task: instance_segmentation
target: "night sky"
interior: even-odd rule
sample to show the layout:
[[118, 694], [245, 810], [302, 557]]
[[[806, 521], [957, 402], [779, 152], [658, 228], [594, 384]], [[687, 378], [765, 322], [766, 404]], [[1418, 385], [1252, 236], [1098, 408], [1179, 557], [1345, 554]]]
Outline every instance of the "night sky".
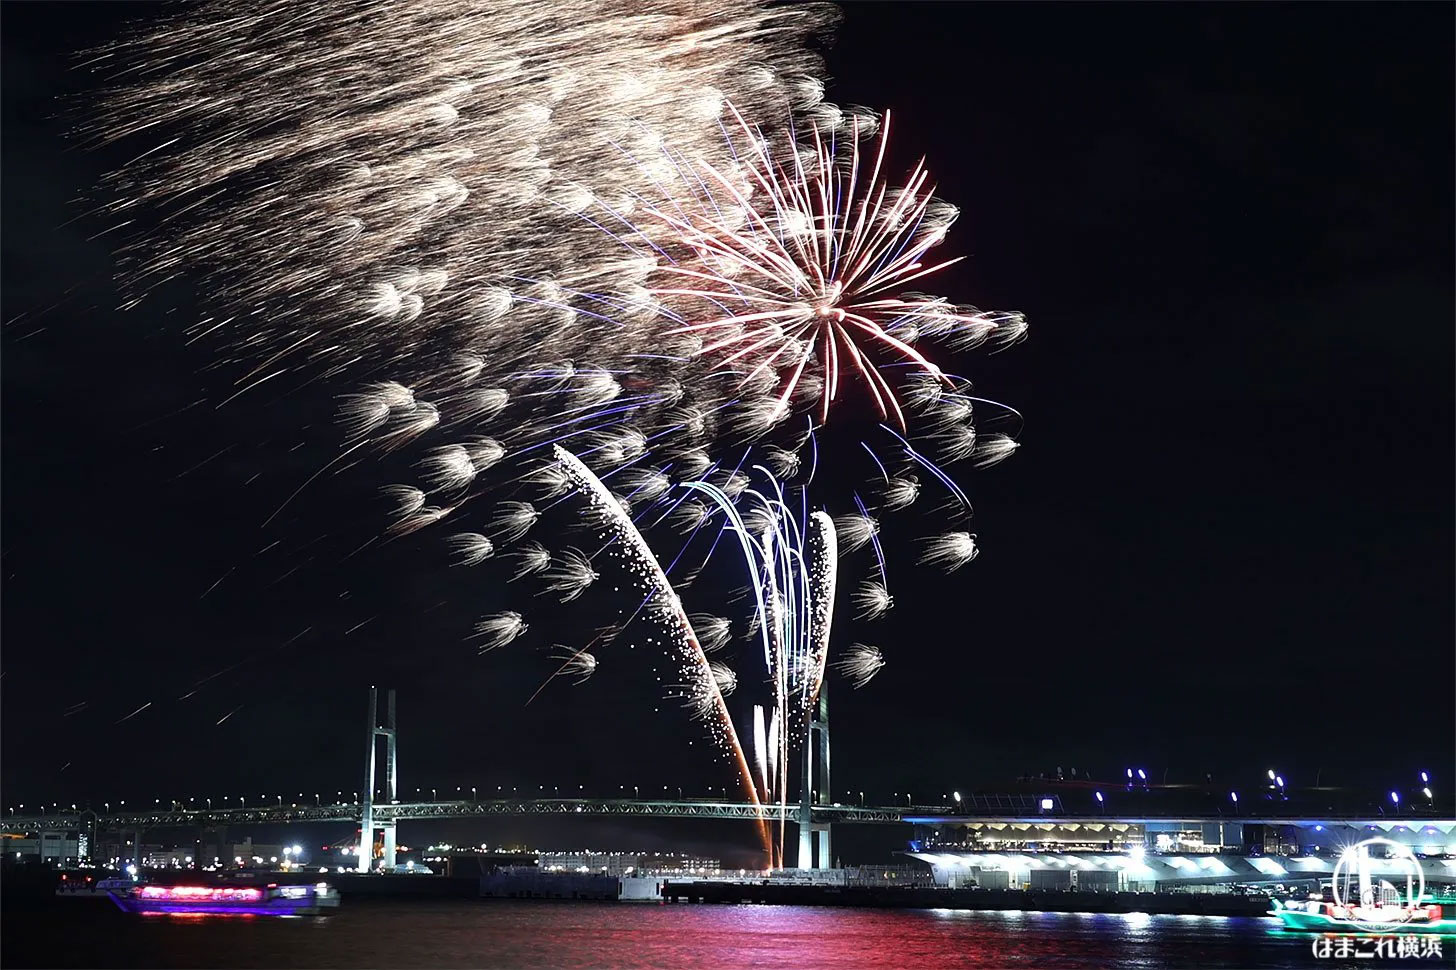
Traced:
[[[1453, 118], [1450, 5], [898, 5], [851, 4], [828, 56], [831, 101], [893, 108], [902, 166], [924, 153], [942, 196], [963, 210], [945, 249], [970, 256], [935, 286], [955, 300], [1028, 313], [1031, 339], [1003, 354], [970, 353], [958, 369], [1028, 416], [1018, 455], [970, 478], [981, 558], [950, 576], [915, 569], [908, 537], [886, 535], [897, 606], [870, 634], [845, 621], [837, 640], [878, 642], [891, 663], [862, 691], [832, 685], [835, 788], [887, 802], [892, 791], [992, 790], [1015, 775], [1072, 765], [1104, 778], [1143, 764], [1154, 778], [1250, 784], [1276, 764], [1293, 783], [1403, 785], [1424, 768], [1449, 792], [1453, 761]], [[628, 677], [553, 689], [525, 707], [543, 672], [538, 658], [506, 649], [480, 659], [464, 637], [500, 596], [448, 565], [438, 533], [351, 553], [386, 524], [377, 491], [389, 472], [372, 462], [323, 479], [266, 529], [268, 513], [339, 449], [333, 385], [255, 394], [220, 407], [238, 373], [209, 368], [217, 345], [183, 343], [196, 303], [184, 289], [131, 312], [118, 311], [111, 238], [78, 201], [120, 157], [69, 142], [61, 95], [85, 100], [96, 79], [72, 67], [75, 52], [115, 37], [152, 4], [5, 4], [3, 9], [3, 803], [346, 792], [359, 788], [367, 685], [399, 688], [404, 789], [583, 787], [585, 792], [702, 793], [734, 782], [685, 717]], [[536, 833], [538, 822], [493, 823], [492, 837]], [[624, 826], [581, 835], [623, 842], [647, 837]], [[704, 837], [751, 844], [751, 833], [714, 830]]]

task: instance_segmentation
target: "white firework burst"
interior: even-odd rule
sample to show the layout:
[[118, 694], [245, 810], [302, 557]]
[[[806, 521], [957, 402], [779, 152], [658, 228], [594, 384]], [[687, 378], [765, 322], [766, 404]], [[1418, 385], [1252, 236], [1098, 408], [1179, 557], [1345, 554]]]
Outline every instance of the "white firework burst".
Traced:
[[452, 444], [433, 448], [421, 462], [424, 478], [436, 489], [451, 490], [458, 489], [470, 484], [474, 480], [477, 470], [470, 453], [464, 445]]
[[490, 522], [488, 529], [497, 541], [508, 543], [519, 541], [539, 518], [539, 513], [529, 502], [505, 501], [498, 504], [496, 517]]
[[579, 685], [591, 677], [597, 671], [598, 661], [594, 655], [584, 650], [574, 651], [558, 644], [552, 654], [553, 658], [563, 662], [555, 675], [570, 677], [573, 684]]
[[550, 552], [541, 544], [534, 542], [526, 542], [517, 547], [511, 554], [510, 558], [515, 561], [515, 567], [509, 581], [516, 581], [526, 576], [543, 572], [550, 567], [552, 559]]
[[894, 511], [905, 508], [914, 503], [919, 495], [920, 487], [918, 479], [911, 475], [905, 475], [890, 478], [883, 488], [883, 504], [885, 509]]
[[876, 619], [893, 607], [893, 598], [886, 586], [880, 582], [866, 581], [854, 592], [853, 601], [858, 611], [856, 619]]
[[974, 534], [957, 531], [925, 539], [925, 547], [919, 560], [921, 564], [932, 565], [943, 569], [948, 572], [953, 571], [975, 559], [979, 553]]
[[878, 535], [880, 526], [877, 519], [866, 515], [845, 515], [835, 517], [834, 524], [838, 533], [840, 548], [846, 552], [852, 552], [862, 547]]
[[478, 651], [483, 654], [509, 644], [527, 631], [528, 627], [521, 614], [513, 611], [506, 611], [487, 616], [476, 623], [474, 637], [480, 641], [477, 645]]
[[843, 655], [834, 665], [851, 683], [855, 690], [864, 687], [886, 664], [881, 652], [876, 646], [855, 643], [845, 650]]
[[999, 434], [985, 436], [975, 449], [973, 456], [976, 467], [986, 467], [999, 463], [1012, 455], [1019, 447], [1019, 443], [1008, 436]]
[[560, 552], [560, 557], [545, 574], [546, 584], [542, 592], [556, 592], [561, 594], [560, 598], [562, 602], [568, 602], [577, 598], [594, 582], [601, 577], [593, 567], [590, 558], [578, 549], [568, 548]]
[[412, 515], [418, 512], [423, 508], [426, 498], [425, 493], [417, 487], [405, 485], [391, 485], [385, 487], [380, 491], [394, 503], [394, 514], [398, 517], [404, 517]]
[[691, 614], [690, 621], [697, 634], [700, 645], [706, 654], [720, 650], [731, 642], [731, 625], [727, 618], [705, 614]]
[[486, 536], [476, 533], [460, 533], [448, 537], [448, 545], [455, 556], [454, 565], [471, 566], [476, 565], [491, 557], [494, 552], [494, 545]]
[[710, 664], [711, 674], [722, 697], [726, 697], [733, 693], [738, 683], [737, 674], [725, 664], [715, 661]]

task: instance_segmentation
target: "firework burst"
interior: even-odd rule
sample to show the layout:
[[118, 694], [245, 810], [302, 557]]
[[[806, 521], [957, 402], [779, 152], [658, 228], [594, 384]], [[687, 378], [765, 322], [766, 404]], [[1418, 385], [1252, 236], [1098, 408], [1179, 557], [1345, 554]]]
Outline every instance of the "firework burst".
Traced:
[[[898, 186], [888, 179], [891, 119], [827, 104], [807, 39], [835, 17], [826, 7], [729, 0], [564, 0], [547, 8], [527, 0], [351, 0], [302, 10], [283, 0], [214, 0], [96, 57], [118, 84], [91, 133], [98, 141], [136, 141], [135, 159], [108, 179], [103, 210], [128, 226], [149, 209], [167, 231], [134, 238], [122, 253], [130, 302], [185, 271], [196, 281], [204, 309], [188, 336], [218, 342], [220, 362], [241, 375], [227, 399], [259, 386], [342, 379], [340, 452], [295, 490], [372, 452], [413, 458], [417, 483], [389, 487], [393, 537], [474, 514], [447, 542], [453, 559], [587, 607], [602, 572], [625, 567], [645, 598], [637, 612], [671, 662], [663, 676], [736, 762], [747, 793], [784, 805], [790, 752], [825, 679], [839, 556], [869, 545], [878, 570], [852, 597], [860, 618], [876, 618], [892, 606], [878, 533], [928, 490], [950, 496], [920, 561], [952, 571], [977, 557], [975, 537], [962, 529], [970, 499], [942, 465], [988, 466], [1011, 456], [1018, 443], [994, 423], [1012, 410], [972, 395], [969, 382], [946, 371], [948, 354], [1025, 337], [1021, 314], [983, 311], [918, 291], [958, 258], [933, 256], [956, 217], [918, 163]], [[729, 619], [687, 614], [642, 533], [660, 525], [685, 535], [684, 546], [733, 534], [745, 556], [753, 609], [745, 624], [763, 664], [732, 656]], [[559, 550], [542, 517], [581, 493], [605, 543], [599, 551]], [[881, 416], [850, 448], [866, 482], [818, 429], [853, 412], [839, 405], [853, 385]], [[615, 632], [578, 651], [559, 647], [557, 676], [581, 684], [610, 650]], [[520, 612], [486, 615], [475, 627], [481, 653], [515, 642], [528, 631]], [[753, 775], [723, 698], [763, 689], [771, 695], [753, 709]], [[860, 687], [884, 664], [878, 649], [855, 644], [835, 667]], [[672, 573], [682, 589], [712, 552]], [[802, 514], [791, 513], [784, 486], [802, 493]], [[810, 488], [837, 507], [809, 512]]]
[[841, 659], [836, 662], [835, 666], [852, 684], [856, 689], [864, 687], [885, 665], [886, 661], [878, 647], [857, 643], [845, 650]]

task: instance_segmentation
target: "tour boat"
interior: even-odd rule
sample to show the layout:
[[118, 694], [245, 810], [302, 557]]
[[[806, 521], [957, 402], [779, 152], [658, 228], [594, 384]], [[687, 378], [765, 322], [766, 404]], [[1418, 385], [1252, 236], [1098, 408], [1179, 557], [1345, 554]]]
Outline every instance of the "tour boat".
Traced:
[[108, 893], [117, 906], [126, 912], [141, 914], [228, 914], [251, 915], [316, 915], [339, 905], [339, 893], [326, 883], [288, 885], [268, 884], [264, 886], [238, 885], [132, 885], [123, 889], [112, 889]]
[[1442, 934], [1456, 935], [1456, 918], [1449, 914], [1456, 914], [1456, 898], [1448, 896], [1440, 898], [1426, 897], [1417, 905], [1382, 905], [1349, 907], [1326, 899], [1292, 900], [1275, 899], [1270, 914], [1279, 918], [1286, 929], [1324, 933], [1357, 932]]

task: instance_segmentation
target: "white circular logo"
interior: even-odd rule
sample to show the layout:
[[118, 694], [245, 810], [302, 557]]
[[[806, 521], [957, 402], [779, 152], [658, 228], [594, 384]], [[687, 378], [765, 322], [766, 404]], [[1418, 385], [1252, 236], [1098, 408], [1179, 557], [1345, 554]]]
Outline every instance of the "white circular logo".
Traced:
[[[1362, 841], [1344, 851], [1333, 871], [1331, 887], [1335, 902], [1331, 914], [1333, 919], [1371, 930], [1386, 930], [1409, 921], [1425, 896], [1424, 872], [1410, 847], [1386, 838], [1377, 837]], [[1371, 848], [1380, 850], [1380, 856], [1372, 858]]]

